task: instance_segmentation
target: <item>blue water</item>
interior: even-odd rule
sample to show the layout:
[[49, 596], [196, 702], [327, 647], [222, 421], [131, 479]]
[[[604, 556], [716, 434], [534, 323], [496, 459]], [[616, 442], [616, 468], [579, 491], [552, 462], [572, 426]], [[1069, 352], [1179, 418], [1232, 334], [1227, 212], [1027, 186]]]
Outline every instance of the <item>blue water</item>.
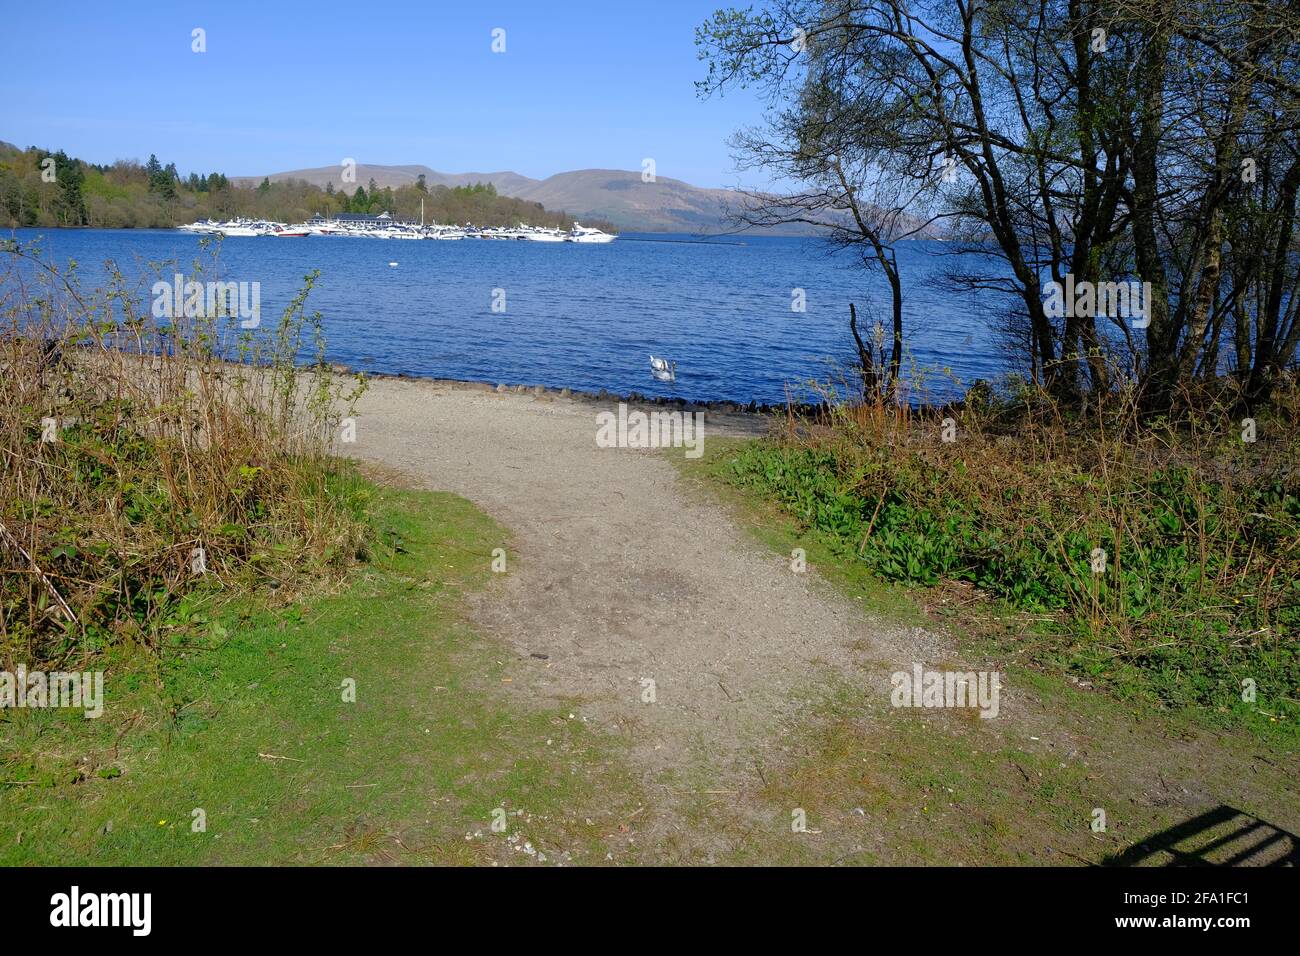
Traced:
[[[303, 239], [227, 238], [221, 247], [219, 279], [261, 282], [262, 328], [271, 325], [312, 268], [322, 273], [308, 306], [323, 313], [329, 360], [371, 372], [680, 397], [695, 400], [783, 402], [789, 387], [839, 378], [856, 354], [848, 327], [848, 302], [857, 303], [861, 329], [889, 316], [888, 288], [882, 275], [866, 273], [851, 253], [832, 253], [825, 242], [812, 238], [738, 237], [725, 244], [651, 241], [692, 237], [628, 234], [609, 245], [462, 240], [453, 242], [311, 237]], [[954, 293], [941, 281], [954, 259], [940, 242], [900, 243], [897, 260], [904, 285], [906, 343], [911, 363], [933, 371], [928, 380], [933, 395], [952, 394], [944, 367], [961, 382], [993, 377], [1004, 369], [986, 317], [1003, 304], [991, 294]], [[17, 230], [21, 242], [41, 236], [42, 251], [61, 265], [76, 259], [85, 286], [94, 283], [105, 259], [144, 282], [143, 298], [155, 277], [146, 263], [177, 260], [183, 269], [199, 255], [198, 237], [170, 230]], [[677, 383], [658, 382], [649, 373], [649, 353], [677, 361]], [[790, 309], [795, 287], [806, 291], [806, 313]], [[505, 290], [505, 313], [492, 312], [493, 289]]]

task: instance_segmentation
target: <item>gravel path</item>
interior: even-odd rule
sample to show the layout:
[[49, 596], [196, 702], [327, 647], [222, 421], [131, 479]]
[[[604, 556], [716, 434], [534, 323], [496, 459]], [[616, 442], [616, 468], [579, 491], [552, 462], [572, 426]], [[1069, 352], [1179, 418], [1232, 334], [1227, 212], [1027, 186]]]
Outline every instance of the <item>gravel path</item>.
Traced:
[[[396, 469], [418, 485], [463, 494], [504, 525], [513, 534], [508, 568], [500, 587], [490, 589], [472, 611], [477, 625], [516, 648], [525, 677], [510, 684], [510, 692], [577, 701], [585, 719], [625, 738], [648, 785], [667, 787], [688, 773], [709, 786], [743, 789], [756, 784], [754, 755], [798, 705], [792, 702], [830, 672], [880, 684], [874, 691], [887, 694], [888, 672], [934, 650], [930, 636], [869, 622], [860, 609], [835, 594], [813, 574], [794, 574], [787, 560], [746, 539], [721, 508], [688, 493], [674, 467], [660, 452], [596, 447], [597, 404], [552, 395], [521, 394], [438, 382], [377, 379], [359, 404], [354, 455]], [[705, 436], [756, 432], [762, 424], [754, 417], [710, 415]]]

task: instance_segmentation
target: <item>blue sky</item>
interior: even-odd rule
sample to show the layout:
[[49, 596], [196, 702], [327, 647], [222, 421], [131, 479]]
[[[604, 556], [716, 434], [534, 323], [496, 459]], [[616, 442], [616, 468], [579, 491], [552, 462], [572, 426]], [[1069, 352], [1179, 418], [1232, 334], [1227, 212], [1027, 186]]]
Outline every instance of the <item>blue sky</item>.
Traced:
[[[97, 163], [156, 154], [180, 170], [245, 175], [337, 163], [345, 157], [380, 164], [423, 163], [445, 172], [512, 170], [539, 178], [570, 169], [595, 167], [640, 170], [643, 157], [655, 158], [658, 174], [705, 186], [756, 185], [753, 174], [736, 175], [725, 141], [736, 128], [759, 120], [760, 104], [746, 93], [700, 101], [692, 85], [706, 70], [696, 56], [692, 30], [726, 0], [573, 0], [569, 2], [278, 2], [169, 3], [124, 1], [115, 3], [7, 3], [0, 41], [0, 140], [59, 149]], [[191, 52], [191, 30], [206, 30], [207, 53]], [[492, 29], [505, 29], [506, 53], [492, 53]]]

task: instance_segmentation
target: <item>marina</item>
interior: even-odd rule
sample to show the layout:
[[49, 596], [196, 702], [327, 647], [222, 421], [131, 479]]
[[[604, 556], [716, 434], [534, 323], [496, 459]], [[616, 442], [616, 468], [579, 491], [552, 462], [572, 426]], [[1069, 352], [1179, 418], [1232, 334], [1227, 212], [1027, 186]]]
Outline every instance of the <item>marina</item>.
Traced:
[[584, 227], [577, 220], [569, 231], [522, 224], [510, 227], [477, 227], [470, 223], [462, 225], [423, 224], [397, 221], [385, 212], [377, 215], [341, 214], [328, 218], [318, 214], [304, 223], [289, 224], [260, 219], [202, 220], [180, 226], [179, 230], [195, 234], [241, 237], [305, 238], [314, 236], [403, 240], [433, 240], [450, 241], [468, 239], [559, 243], [602, 244], [614, 241], [618, 237], [596, 228]]

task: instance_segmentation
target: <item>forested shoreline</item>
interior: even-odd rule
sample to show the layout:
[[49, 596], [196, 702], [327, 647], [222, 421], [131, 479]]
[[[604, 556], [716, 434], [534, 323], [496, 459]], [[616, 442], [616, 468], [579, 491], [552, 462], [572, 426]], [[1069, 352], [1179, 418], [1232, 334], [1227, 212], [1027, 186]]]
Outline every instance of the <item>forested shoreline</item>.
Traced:
[[[528, 225], [569, 229], [575, 220], [565, 212], [546, 210], [541, 204], [499, 195], [490, 182], [458, 187], [426, 186], [423, 180], [399, 188], [379, 187], [372, 178], [367, 184], [328, 184], [324, 189], [300, 180], [272, 182], [265, 178], [258, 187], [239, 187], [221, 172], [180, 174], [174, 163], [164, 164], [152, 153], [146, 163], [126, 159], [102, 166], [39, 147], [21, 149], [0, 143], [0, 225], [6, 227], [171, 228], [201, 219], [257, 218], [283, 222], [301, 222], [319, 213], [328, 217], [340, 213], [389, 213], [398, 220], [418, 221], [423, 213], [424, 222], [471, 223], [482, 227]], [[589, 224], [613, 233], [611, 224], [593, 221]]]

